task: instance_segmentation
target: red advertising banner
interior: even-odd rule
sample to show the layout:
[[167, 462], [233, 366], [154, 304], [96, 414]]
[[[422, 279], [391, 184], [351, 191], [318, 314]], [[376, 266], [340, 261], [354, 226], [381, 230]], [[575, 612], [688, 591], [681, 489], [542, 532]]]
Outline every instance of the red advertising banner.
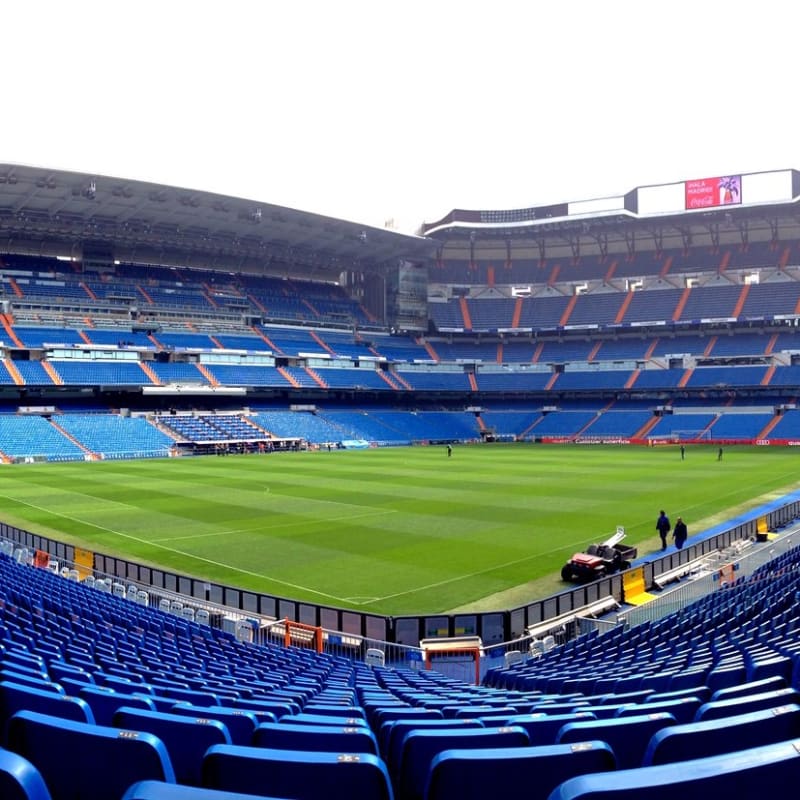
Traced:
[[689, 181], [685, 181], [685, 209], [689, 210], [741, 204], [742, 200], [741, 191], [741, 175], [708, 178]]

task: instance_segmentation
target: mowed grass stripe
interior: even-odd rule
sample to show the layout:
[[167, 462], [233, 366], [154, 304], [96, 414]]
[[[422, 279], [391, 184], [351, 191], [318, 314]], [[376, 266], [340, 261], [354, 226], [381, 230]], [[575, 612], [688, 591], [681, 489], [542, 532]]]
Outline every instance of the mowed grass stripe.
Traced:
[[571, 553], [608, 536], [618, 524], [626, 527], [629, 542], [644, 552], [656, 549], [655, 516], [661, 507], [687, 518], [691, 536], [702, 523], [755, 503], [760, 496], [797, 488], [797, 454], [791, 449], [729, 448], [718, 464], [715, 447], [688, 448], [684, 463], [674, 448], [487, 446], [456, 447], [450, 460], [442, 448], [392, 448], [355, 452], [288, 453], [260, 456], [17, 466], [1, 471], [0, 519], [95, 549], [249, 589], [390, 614], [439, 612], [529, 585], [532, 599], [564, 587], [557, 578], [562, 564]]

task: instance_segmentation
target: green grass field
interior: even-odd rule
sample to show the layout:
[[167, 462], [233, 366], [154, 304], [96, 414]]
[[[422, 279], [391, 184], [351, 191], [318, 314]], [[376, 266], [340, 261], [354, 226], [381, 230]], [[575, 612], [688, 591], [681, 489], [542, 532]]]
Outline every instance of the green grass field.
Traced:
[[641, 556], [660, 547], [654, 525], [659, 509], [685, 517], [691, 535], [799, 486], [798, 454], [790, 448], [727, 448], [720, 463], [715, 447], [690, 447], [683, 462], [676, 448], [517, 445], [457, 446], [449, 459], [443, 447], [390, 448], [361, 451], [284, 453], [268, 455], [9, 466], [0, 472], [0, 520], [108, 554], [116, 554], [214, 581], [317, 603], [392, 615], [512, 608], [561, 589], [560, 568], [572, 553], [607, 537], [621, 524], [627, 531], [626, 544], [637, 545]]

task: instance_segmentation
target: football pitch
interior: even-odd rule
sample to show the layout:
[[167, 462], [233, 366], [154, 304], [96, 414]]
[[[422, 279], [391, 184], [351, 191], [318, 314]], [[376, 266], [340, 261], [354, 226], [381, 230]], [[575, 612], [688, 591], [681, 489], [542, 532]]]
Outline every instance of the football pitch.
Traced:
[[83, 547], [250, 590], [371, 613], [395, 615], [512, 608], [561, 590], [560, 569], [572, 553], [607, 538], [621, 524], [627, 532], [626, 544], [638, 546], [640, 557], [661, 547], [654, 526], [659, 509], [687, 521], [690, 536], [800, 486], [799, 454], [790, 448], [726, 448], [721, 462], [714, 446], [687, 447], [683, 462], [676, 447], [512, 445], [457, 445], [449, 458], [444, 447], [387, 448], [358, 451], [320, 451], [243, 456], [17, 465], [0, 470], [0, 520]]

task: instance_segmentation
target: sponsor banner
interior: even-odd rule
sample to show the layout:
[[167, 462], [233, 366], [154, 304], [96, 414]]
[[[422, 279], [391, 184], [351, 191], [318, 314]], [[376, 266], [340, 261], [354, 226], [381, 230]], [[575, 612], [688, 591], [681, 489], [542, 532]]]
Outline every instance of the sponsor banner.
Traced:
[[726, 176], [686, 181], [684, 185], [685, 199], [685, 210], [711, 208], [732, 205], [738, 205], [742, 203], [742, 175]]

